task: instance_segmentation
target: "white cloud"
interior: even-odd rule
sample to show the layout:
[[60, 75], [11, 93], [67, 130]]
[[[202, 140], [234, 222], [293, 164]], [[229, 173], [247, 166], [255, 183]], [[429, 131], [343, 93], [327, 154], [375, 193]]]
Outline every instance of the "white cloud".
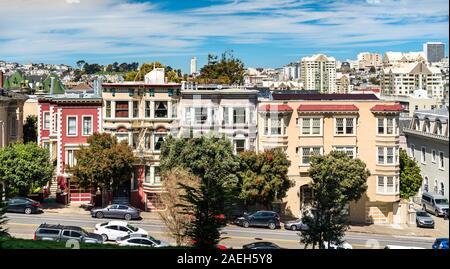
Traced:
[[0, 50], [4, 57], [21, 59], [55, 57], [59, 56], [62, 60], [66, 55], [77, 54], [97, 54], [105, 57], [117, 55], [164, 55], [187, 54], [195, 52], [211, 41], [229, 44], [256, 44], [263, 43], [285, 46], [309, 47], [324, 50], [330, 48], [375, 47], [424, 38], [435, 39], [448, 39], [448, 2], [444, 0], [417, 1], [413, 0], [370, 0], [354, 3], [347, 0], [324, 4], [317, 0], [318, 5], [325, 5], [321, 10], [310, 8], [313, 1], [283, 0], [260, 0], [230, 1], [223, 3], [211, 2], [211, 6], [180, 12], [172, 12], [160, 9], [158, 5], [147, 3], [133, 3], [126, 0], [92, 0], [88, 1], [72, 0], [25, 0], [7, 1], [0, 0], [0, 23], [10, 27], [3, 27], [0, 38]]
[[80, 0], [67, 0], [65, 1], [69, 4], [79, 4], [80, 2]]

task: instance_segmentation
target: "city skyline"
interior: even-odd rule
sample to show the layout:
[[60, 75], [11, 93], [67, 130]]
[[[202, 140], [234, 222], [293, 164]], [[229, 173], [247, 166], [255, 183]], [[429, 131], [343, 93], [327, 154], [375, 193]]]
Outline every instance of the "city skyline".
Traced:
[[410, 0], [398, 1], [369, 0], [365, 1], [301, 1], [289, 0], [239, 1], [217, 0], [184, 1], [180, 3], [175, 1], [75, 0], [50, 0], [38, 1], [21, 0], [10, 3], [0, 0], [0, 15], [2, 24], [14, 26], [5, 29], [0, 37], [0, 58], [6, 61], [24, 63], [50, 63], [76, 66], [75, 62], [82, 59], [88, 62], [104, 64], [115, 62], [148, 62], [156, 60], [189, 73], [190, 57], [197, 56], [199, 69], [205, 64], [209, 53], [220, 54], [227, 50], [233, 50], [235, 56], [243, 61], [246, 67], [280, 67], [290, 62], [299, 61], [303, 57], [321, 53], [334, 57], [338, 60], [355, 59], [358, 53], [367, 51], [382, 54], [387, 51], [421, 51], [424, 42], [445, 42], [445, 53], [448, 58], [448, 2], [443, 0], [434, 0], [424, 3]]

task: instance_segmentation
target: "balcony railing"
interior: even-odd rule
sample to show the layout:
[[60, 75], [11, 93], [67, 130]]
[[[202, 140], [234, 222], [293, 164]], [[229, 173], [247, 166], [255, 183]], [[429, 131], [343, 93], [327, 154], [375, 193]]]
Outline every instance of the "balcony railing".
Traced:
[[427, 137], [441, 140], [445, 141], [449, 141], [449, 137], [444, 135], [441, 135], [430, 133], [425, 132], [416, 130], [409, 128], [405, 128], [403, 129], [404, 133], [408, 133], [418, 135]]

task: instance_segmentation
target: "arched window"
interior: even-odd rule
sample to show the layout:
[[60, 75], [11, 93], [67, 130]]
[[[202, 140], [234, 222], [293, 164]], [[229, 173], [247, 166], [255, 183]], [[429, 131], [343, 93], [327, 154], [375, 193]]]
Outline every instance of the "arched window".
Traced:
[[435, 130], [435, 134], [441, 135], [443, 134], [442, 129], [442, 124], [440, 120], [436, 120], [435, 127], [436, 125]]
[[424, 192], [428, 192], [429, 190], [429, 181], [428, 177], [425, 177], [424, 182]]
[[420, 121], [418, 117], [414, 117], [414, 130], [420, 131]]
[[434, 193], [437, 194], [438, 194], [438, 184], [437, 180], [434, 180]]
[[443, 196], [445, 195], [445, 187], [443, 182], [441, 182], [440, 185], [440, 189], [439, 194]]
[[427, 117], [424, 122], [424, 130], [422, 131], [429, 133], [430, 133], [431, 129], [431, 124], [429, 119]]

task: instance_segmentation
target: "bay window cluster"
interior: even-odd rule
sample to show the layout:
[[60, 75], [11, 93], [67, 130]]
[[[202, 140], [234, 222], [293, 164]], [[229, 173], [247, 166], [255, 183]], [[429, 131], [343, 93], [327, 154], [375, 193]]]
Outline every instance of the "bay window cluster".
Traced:
[[264, 135], [273, 136], [277, 136], [284, 135], [286, 134], [286, 130], [283, 115], [279, 114], [270, 114], [268, 115], [267, 115], [264, 121]]
[[398, 124], [398, 119], [394, 117], [381, 117], [377, 119], [377, 134], [382, 135], [395, 135], [399, 133]]
[[302, 135], [307, 135], [311, 136], [316, 135], [321, 135], [322, 133], [322, 118], [319, 118], [315, 117], [313, 118], [299, 118], [299, 121]]
[[398, 164], [399, 152], [399, 148], [397, 147], [382, 147], [378, 146], [377, 149], [377, 164], [385, 165]]
[[335, 134], [338, 135], [355, 135], [356, 118], [352, 117], [338, 117], [336, 118], [335, 119]]
[[157, 101], [147, 100], [143, 101], [142, 108], [142, 115], [141, 112], [141, 105], [139, 101], [124, 101], [126, 100], [118, 101], [111, 101], [107, 100], [109, 101], [105, 101], [105, 117], [110, 118], [112, 117], [121, 119], [124, 118], [139, 118], [143, 116], [145, 118], [149, 118], [164, 119], [169, 117], [173, 118], [177, 117], [178, 101]]
[[297, 148], [297, 154], [301, 153], [300, 154], [301, 164], [304, 165], [308, 165], [310, 164], [311, 156], [316, 155], [316, 154], [319, 155], [323, 153], [323, 148], [318, 146], [314, 147], [303, 147]]
[[399, 177], [397, 176], [378, 176], [377, 179], [377, 193], [380, 194], [398, 194], [399, 192]]

